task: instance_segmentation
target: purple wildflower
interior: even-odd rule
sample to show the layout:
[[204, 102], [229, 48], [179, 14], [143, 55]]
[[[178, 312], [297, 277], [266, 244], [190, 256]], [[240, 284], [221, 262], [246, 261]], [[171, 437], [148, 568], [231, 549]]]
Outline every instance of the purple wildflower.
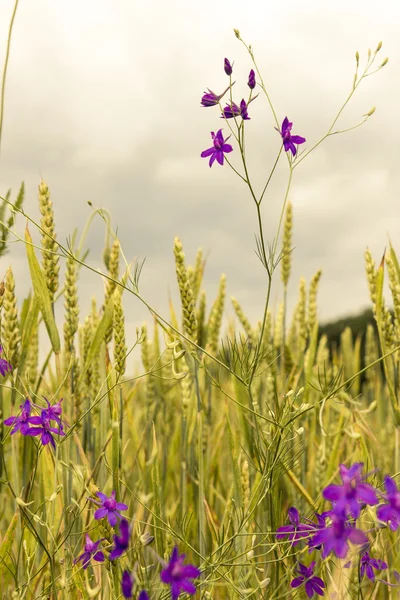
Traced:
[[395, 532], [400, 526], [400, 493], [394, 480], [390, 476], [386, 476], [384, 480], [387, 494], [382, 496], [387, 503], [378, 508], [377, 513], [378, 519], [388, 523], [390, 528]]
[[68, 425], [61, 419], [62, 411], [61, 403], [63, 399], [59, 400], [55, 405], [51, 405], [47, 398], [43, 397], [47, 404], [47, 408], [43, 409], [35, 404], [33, 405], [37, 408], [41, 409], [42, 413], [40, 413], [48, 419], [55, 421], [58, 425], [61, 431], [64, 431], [64, 426]]
[[225, 73], [229, 76], [231, 75], [233, 70], [233, 66], [227, 58], [225, 58], [224, 61], [224, 67]]
[[[215, 94], [212, 90], [208, 89], [208, 92], [204, 92], [204, 94], [202, 97], [201, 101], [201, 105], [204, 107], [208, 107], [218, 105], [220, 101], [226, 93], [230, 88], [232, 86], [228, 86], [224, 91], [223, 93], [219, 95]], [[230, 85], [234, 85], [235, 82], [234, 82]]]
[[149, 600], [149, 597], [146, 591], [144, 590], [142, 590], [139, 595], [138, 600]]
[[174, 548], [169, 562], [161, 572], [160, 577], [163, 583], [171, 585], [171, 596], [172, 600], [177, 600], [182, 590], [183, 591], [190, 595], [196, 594], [196, 586], [188, 579], [194, 579], [200, 576], [200, 570], [193, 565], [184, 565], [185, 554], [179, 555], [177, 545]]
[[84, 548], [84, 552], [73, 561], [75, 565], [78, 561], [82, 561], [83, 569], [86, 569], [89, 565], [91, 558], [98, 562], [104, 562], [105, 558], [102, 551], [98, 551], [98, 547], [101, 542], [104, 538], [101, 539], [96, 542], [92, 541], [88, 534], [86, 534], [86, 540]]
[[282, 526], [277, 529], [276, 538], [278, 539], [282, 539], [287, 536], [290, 542], [291, 541], [293, 546], [297, 545], [299, 541], [309, 536], [313, 532], [315, 531], [315, 527], [310, 524], [300, 523], [300, 519], [298, 510], [294, 507], [291, 507], [288, 512], [288, 515], [291, 525]]
[[275, 128], [280, 134], [282, 138], [285, 151], [291, 150], [293, 156], [296, 156], [297, 150], [295, 144], [300, 144], [305, 143], [306, 139], [300, 136], [291, 134], [291, 130], [293, 125], [293, 123], [289, 121], [286, 116], [282, 123], [281, 130]]
[[294, 588], [300, 587], [301, 585], [305, 584], [305, 590], [308, 598], [312, 598], [315, 593], [322, 597], [324, 594], [323, 588], [326, 586], [322, 579], [318, 577], [313, 575], [314, 568], [316, 563], [312, 561], [309, 567], [308, 567], [298, 562], [298, 576], [291, 581], [291, 587]]
[[32, 406], [30, 400], [26, 398], [24, 404], [20, 405], [21, 412], [19, 416], [12, 416], [8, 418], [3, 421], [4, 425], [9, 426], [13, 426], [13, 429], [11, 431], [11, 436], [19, 430], [22, 435], [26, 435], [29, 428], [30, 416]]
[[114, 535], [114, 542], [115, 546], [111, 552], [109, 558], [112, 561], [119, 557], [128, 549], [130, 540], [130, 535], [131, 533], [128, 521], [126, 519], [122, 519], [119, 526], [120, 532], [120, 536]]
[[321, 555], [323, 559], [327, 557], [332, 550], [338, 558], [345, 558], [348, 550], [348, 540], [354, 544], [364, 544], [368, 541], [366, 536], [363, 532], [352, 525], [347, 519], [345, 515], [331, 512], [331, 524], [319, 529], [312, 538], [309, 543], [310, 548], [315, 548], [322, 545], [322, 550]]
[[368, 579], [374, 582], [375, 580], [375, 575], [373, 569], [378, 570], [382, 570], [387, 569], [388, 565], [383, 561], [379, 559], [375, 559], [370, 556], [368, 551], [362, 555], [360, 562], [361, 567], [360, 568], [360, 572], [361, 578], [366, 574]]
[[107, 497], [104, 493], [100, 492], [96, 494], [99, 498], [100, 502], [90, 498], [90, 500], [101, 507], [94, 512], [94, 518], [97, 520], [107, 517], [109, 523], [113, 528], [117, 523], [118, 519], [122, 519], [122, 515], [118, 511], [129, 509], [127, 505], [116, 501], [116, 492], [112, 491], [111, 497]]
[[[3, 377], [5, 377], [7, 373], [12, 371], [12, 366], [6, 359], [0, 358], [0, 372]], [[1, 344], [0, 346], [0, 354], [4, 353], [3, 352], [3, 348]]]
[[50, 418], [48, 418], [46, 410], [42, 410], [41, 415], [28, 418], [29, 423], [37, 426], [30, 427], [26, 430], [24, 435], [31, 436], [41, 436], [41, 441], [44, 446], [50, 444], [53, 446], [54, 450], [56, 446], [54, 438], [52, 434], [65, 435], [65, 433], [62, 428], [58, 428], [51, 427]]
[[341, 464], [339, 468], [343, 485], [330, 485], [325, 488], [322, 493], [323, 497], [334, 504], [334, 512], [345, 513], [350, 513], [354, 518], [358, 518], [360, 514], [360, 502], [370, 505], [374, 505], [378, 503], [377, 495], [374, 489], [371, 485], [362, 482], [361, 471], [364, 463], [355, 463], [348, 470], [345, 465]]
[[211, 167], [215, 160], [221, 165], [225, 164], [224, 163], [224, 153], [228, 153], [233, 150], [232, 146], [225, 143], [230, 136], [224, 140], [222, 133], [222, 128], [217, 133], [211, 132], [211, 134], [213, 141], [213, 145], [211, 148], [207, 149], [201, 153], [201, 157], [206, 157], [210, 156], [209, 166]]
[[128, 570], [124, 570], [123, 572], [121, 584], [122, 592], [124, 598], [128, 599], [132, 598], [132, 593], [134, 581], [134, 577], [133, 576]]
[[253, 69], [251, 69], [248, 79], [248, 85], [251, 90], [252, 90], [255, 88], [256, 84], [255, 73]]

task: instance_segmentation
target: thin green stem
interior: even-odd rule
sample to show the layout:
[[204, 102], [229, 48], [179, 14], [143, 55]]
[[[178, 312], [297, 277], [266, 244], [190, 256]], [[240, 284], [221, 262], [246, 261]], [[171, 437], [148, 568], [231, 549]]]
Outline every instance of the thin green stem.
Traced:
[[6, 82], [8, 67], [11, 45], [11, 41], [14, 23], [18, 6], [19, 0], [15, 0], [14, 6], [10, 22], [7, 40], [6, 54], [3, 68], [3, 72], [1, 86], [0, 118], [0, 153], [1, 151], [1, 147], [3, 127], [4, 118], [5, 102], [5, 98]]

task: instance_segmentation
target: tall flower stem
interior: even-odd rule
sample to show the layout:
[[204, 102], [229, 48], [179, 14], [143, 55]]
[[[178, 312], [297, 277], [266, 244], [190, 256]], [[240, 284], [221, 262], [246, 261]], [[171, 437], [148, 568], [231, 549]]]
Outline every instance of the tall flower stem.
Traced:
[[6, 82], [9, 59], [10, 53], [12, 33], [17, 10], [18, 6], [19, 0], [15, 0], [15, 2], [10, 22], [7, 40], [6, 54], [3, 68], [3, 72], [1, 84], [1, 90], [0, 113], [0, 152], [1, 150], [1, 145], [3, 128], [4, 116], [5, 98]]
[[198, 363], [195, 358], [194, 363], [195, 373], [194, 377], [195, 381], [195, 386], [197, 401], [197, 433], [198, 455], [198, 512], [199, 534], [199, 552], [203, 560], [206, 555], [206, 531], [205, 508], [204, 499], [205, 501], [204, 468], [203, 435], [203, 421], [204, 413], [201, 400], [198, 371]]

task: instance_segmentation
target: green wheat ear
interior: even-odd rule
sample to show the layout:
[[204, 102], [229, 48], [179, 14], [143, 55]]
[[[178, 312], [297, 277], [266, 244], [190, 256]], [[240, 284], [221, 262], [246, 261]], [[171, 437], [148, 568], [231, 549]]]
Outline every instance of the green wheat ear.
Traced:
[[[110, 300], [116, 288], [116, 282], [119, 278], [120, 245], [119, 240], [115, 239], [112, 245], [110, 254], [109, 259], [109, 277], [112, 279], [107, 279], [106, 284], [104, 305], [106, 306]], [[111, 341], [113, 333], [113, 325], [106, 331], [105, 340], [107, 344]]]
[[50, 194], [49, 189], [45, 182], [42, 180], [39, 186], [39, 204], [40, 212], [42, 216], [40, 225], [42, 230], [42, 264], [46, 282], [50, 297], [50, 301], [54, 302], [54, 296], [58, 289], [59, 285], [59, 257], [57, 254], [58, 246], [56, 240], [54, 216], [53, 205], [50, 199]]
[[290, 200], [287, 205], [285, 216], [282, 250], [281, 271], [281, 279], [286, 290], [289, 281], [291, 270], [291, 262], [292, 240], [293, 216], [293, 208]]
[[308, 332], [311, 337], [313, 330], [314, 326], [317, 321], [317, 295], [319, 282], [322, 274], [322, 270], [318, 270], [311, 280], [309, 291], [308, 314]]
[[221, 275], [217, 297], [211, 309], [207, 327], [207, 345], [210, 353], [214, 355], [217, 353], [223, 314], [226, 294], [226, 275]]
[[183, 247], [181, 241], [176, 237], [174, 241], [174, 251], [176, 271], [177, 278], [181, 301], [183, 325], [183, 329], [192, 341], [196, 342], [197, 338], [197, 324], [193, 291], [191, 290], [190, 279], [185, 264], [185, 255], [183, 251]]
[[125, 341], [125, 324], [122, 300], [122, 291], [117, 289], [114, 293], [114, 352], [115, 368], [120, 377], [124, 376], [126, 365], [126, 357], [127, 349]]
[[15, 292], [15, 282], [13, 273], [11, 267], [9, 267], [6, 274], [4, 298], [3, 299], [2, 339], [7, 359], [15, 370], [18, 366], [19, 360], [20, 331], [18, 317], [17, 302]]
[[65, 312], [64, 335], [64, 339], [66, 359], [68, 362], [68, 356], [74, 352], [74, 341], [75, 335], [78, 329], [79, 321], [79, 308], [77, 292], [77, 263], [72, 257], [68, 257], [66, 264], [66, 270], [64, 290], [64, 296], [65, 300], [64, 304]]

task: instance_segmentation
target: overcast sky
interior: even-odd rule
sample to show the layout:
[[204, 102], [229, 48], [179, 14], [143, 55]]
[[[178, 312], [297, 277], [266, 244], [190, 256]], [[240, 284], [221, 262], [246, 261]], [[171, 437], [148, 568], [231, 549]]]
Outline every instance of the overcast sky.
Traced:
[[[199, 153], [211, 145], [210, 131], [223, 126], [216, 108], [200, 108], [201, 95], [207, 87], [220, 93], [228, 83], [223, 68], [224, 56], [234, 62], [234, 100], [239, 101], [247, 92], [246, 81], [252, 63], [245, 49], [232, 33], [235, 26], [252, 46], [280, 120], [287, 115], [294, 123], [293, 132], [305, 136], [309, 147], [324, 134], [351, 88], [355, 67], [355, 51], [359, 50], [361, 67], [365, 62], [368, 49], [383, 41], [378, 63], [389, 55], [389, 64], [373, 77], [367, 78], [338, 123], [344, 128], [354, 125], [375, 104], [378, 110], [362, 128], [329, 139], [296, 169], [290, 197], [294, 208], [294, 247], [290, 302], [295, 303], [300, 275], [310, 279], [318, 268], [322, 268], [318, 311], [322, 322], [359, 310], [369, 304], [363, 256], [367, 244], [379, 261], [389, 237], [400, 252], [399, 148], [400, 54], [399, 33], [400, 5], [398, 1], [340, 0], [335, 2], [295, 0], [283, 2], [228, 0], [217, 2], [182, 0], [21, 0], [17, 13], [9, 65], [0, 171], [0, 194], [24, 180], [27, 188], [26, 210], [37, 216], [37, 186], [42, 176], [49, 185], [54, 203], [58, 236], [61, 241], [77, 226], [81, 231], [90, 212], [87, 200], [110, 210], [127, 258], [147, 258], [142, 277], [142, 295], [166, 316], [168, 293], [176, 294], [172, 248], [175, 235], [182, 239], [189, 263], [200, 245], [208, 255], [205, 288], [212, 299], [221, 272], [228, 277], [228, 295], [235, 295], [254, 323], [261, 317], [266, 279], [254, 252], [255, 210], [247, 189], [227, 165], [210, 167]], [[269, 171], [281, 144], [265, 99], [261, 94], [249, 107], [250, 121], [246, 124], [250, 172], [258, 188]], [[264, 220], [268, 238], [274, 234], [287, 178], [287, 162], [282, 159], [270, 193], [265, 197]], [[17, 292], [25, 293], [27, 286], [22, 246], [15, 246], [3, 263], [3, 272], [11, 261], [17, 276]], [[99, 220], [88, 239], [91, 265], [99, 268], [104, 235]], [[2, 0], [0, 7], [0, 57], [3, 61], [13, 0]], [[85, 273], [81, 287], [83, 306], [89, 309], [89, 295], [96, 292], [101, 302], [101, 282]], [[146, 313], [133, 298], [124, 302], [130, 328], [146, 318]], [[271, 303], [276, 306], [282, 290], [276, 286]], [[231, 161], [240, 166], [236, 146]]]

